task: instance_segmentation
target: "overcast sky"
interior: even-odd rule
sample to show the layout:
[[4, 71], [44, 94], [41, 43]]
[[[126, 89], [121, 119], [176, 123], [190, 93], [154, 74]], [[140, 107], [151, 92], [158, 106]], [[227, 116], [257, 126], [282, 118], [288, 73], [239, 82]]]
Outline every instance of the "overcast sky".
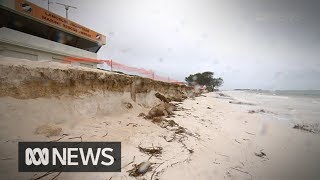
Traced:
[[[217, 77], [222, 77], [225, 83], [222, 89], [243, 88], [278, 89], [320, 89], [320, 1], [314, 0], [214, 0], [52, 0], [50, 1], [66, 3], [79, 8], [69, 10], [69, 18], [107, 36], [107, 44], [98, 53], [100, 59], [109, 59], [132, 66], [155, 70], [159, 75], [168, 76], [181, 81], [191, 73], [206, 71], [213, 71]], [[52, 3], [51, 8], [53, 12], [65, 16], [64, 8]], [[46, 7], [46, 0], [30, 0], [42, 7]]]

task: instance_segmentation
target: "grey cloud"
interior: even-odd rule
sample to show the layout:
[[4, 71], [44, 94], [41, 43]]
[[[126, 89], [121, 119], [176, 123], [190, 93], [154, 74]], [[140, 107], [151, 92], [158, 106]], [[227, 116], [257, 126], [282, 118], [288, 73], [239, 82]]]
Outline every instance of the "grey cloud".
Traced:
[[[106, 1], [68, 0], [60, 0], [66, 3], [78, 6], [77, 10], [70, 11], [70, 18], [108, 36], [108, 44], [100, 50], [99, 57], [103, 59], [112, 59], [118, 62], [147, 69], [153, 69], [160, 74], [183, 81], [185, 76], [191, 73], [208, 70], [214, 71], [217, 76], [222, 75], [225, 80], [224, 89], [236, 88], [301, 89], [320, 89], [320, 84], [317, 77], [320, 77], [319, 67], [320, 47], [320, 2], [316, 0], [257, 0], [253, 1], [245, 0], [153, 0], [110, 0]], [[40, 0], [31, 0], [36, 3], [46, 7], [45, 2]], [[59, 7], [53, 9], [63, 16], [64, 10]]]

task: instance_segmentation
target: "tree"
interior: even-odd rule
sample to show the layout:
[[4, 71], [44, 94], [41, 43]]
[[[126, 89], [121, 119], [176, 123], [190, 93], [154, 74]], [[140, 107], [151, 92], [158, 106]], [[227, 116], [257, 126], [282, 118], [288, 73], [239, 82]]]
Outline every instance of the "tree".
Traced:
[[208, 71], [205, 72], [193, 74], [190, 74], [189, 76], [185, 78], [186, 82], [191, 86], [198, 85], [204, 86], [205, 85], [209, 91], [213, 91], [215, 88], [219, 87], [223, 84], [223, 80], [221, 77], [217, 78], [213, 78], [214, 74], [215, 73]]

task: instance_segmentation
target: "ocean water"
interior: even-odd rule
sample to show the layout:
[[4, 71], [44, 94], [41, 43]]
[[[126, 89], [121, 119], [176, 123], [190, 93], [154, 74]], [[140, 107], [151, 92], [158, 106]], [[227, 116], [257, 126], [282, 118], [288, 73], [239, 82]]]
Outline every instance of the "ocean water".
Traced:
[[256, 93], [279, 96], [297, 97], [304, 98], [310, 98], [319, 99], [320, 97], [320, 90], [272, 90], [274, 91], [268, 90], [254, 90], [250, 91], [246, 91], [249, 92]]
[[287, 121], [293, 124], [299, 123], [308, 124], [313, 124], [320, 123], [320, 90], [278, 90], [274, 91], [260, 90], [243, 90], [241, 91], [226, 91], [226, 95], [227, 94], [236, 99], [242, 101], [248, 101], [257, 104], [257, 106], [247, 107], [243, 107], [249, 109], [263, 109], [269, 111], [273, 118], [277, 120], [283, 121]]

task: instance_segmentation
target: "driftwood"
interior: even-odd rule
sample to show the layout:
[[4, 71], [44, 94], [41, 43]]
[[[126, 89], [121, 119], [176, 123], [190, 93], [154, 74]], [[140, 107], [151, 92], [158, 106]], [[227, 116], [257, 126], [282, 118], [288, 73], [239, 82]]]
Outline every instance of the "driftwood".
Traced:
[[158, 156], [162, 154], [162, 152], [163, 148], [161, 147], [152, 147], [144, 148], [140, 146], [138, 146], [140, 152], [150, 155], [154, 156]]
[[105, 137], [109, 134], [107, 132], [106, 134], [101, 137]]
[[77, 139], [77, 138], [81, 140], [82, 143], [82, 137], [84, 135], [80, 135], [82, 136], [79, 136], [68, 138], [69, 139]]

